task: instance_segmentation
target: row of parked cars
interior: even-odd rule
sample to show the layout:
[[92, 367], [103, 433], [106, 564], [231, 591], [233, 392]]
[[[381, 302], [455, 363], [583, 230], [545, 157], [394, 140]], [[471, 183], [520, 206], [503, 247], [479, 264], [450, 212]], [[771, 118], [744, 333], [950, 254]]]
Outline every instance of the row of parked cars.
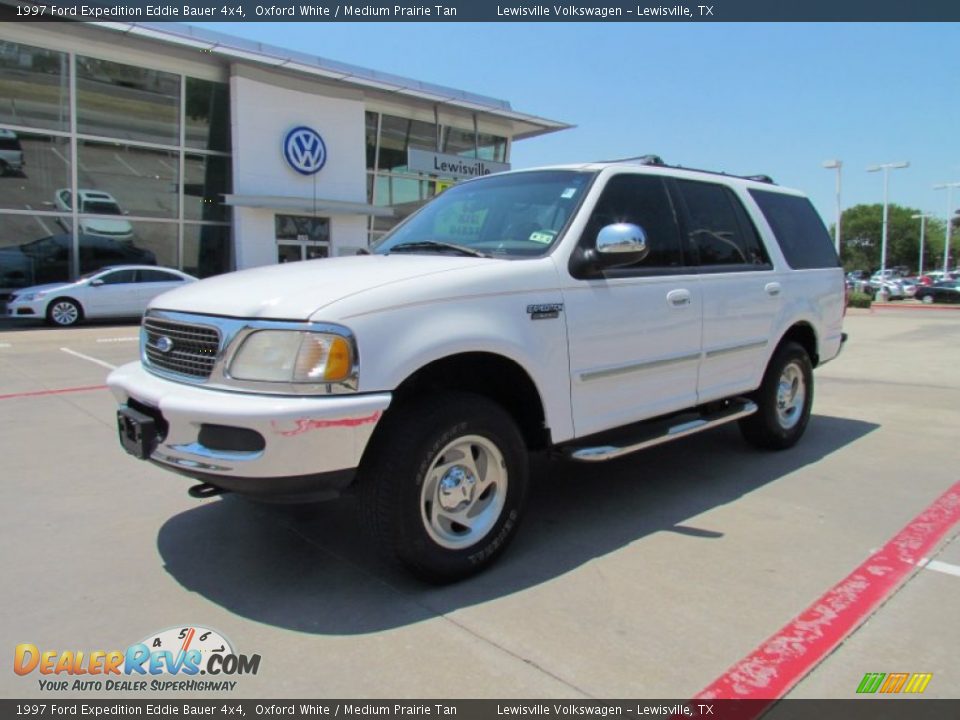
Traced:
[[870, 275], [864, 271], [850, 271], [845, 278], [848, 290], [862, 292], [874, 297], [884, 293], [889, 300], [913, 298], [926, 304], [939, 303], [960, 303], [960, 273], [936, 271], [919, 276], [910, 276], [900, 269], [889, 269], [882, 273], [878, 271]]

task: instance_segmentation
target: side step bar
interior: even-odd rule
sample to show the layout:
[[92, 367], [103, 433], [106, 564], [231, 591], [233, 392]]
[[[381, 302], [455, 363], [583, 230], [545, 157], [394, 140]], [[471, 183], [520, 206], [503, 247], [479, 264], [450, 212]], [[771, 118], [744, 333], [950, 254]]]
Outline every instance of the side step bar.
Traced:
[[635, 437], [625, 438], [625, 442], [615, 445], [606, 445], [590, 447], [567, 447], [564, 451], [567, 456], [574, 460], [588, 462], [602, 462], [716, 427], [753, 414], [759, 410], [755, 402], [739, 397], [721, 410], [689, 421], [667, 426], [660, 424], [653, 426], [642, 427]]

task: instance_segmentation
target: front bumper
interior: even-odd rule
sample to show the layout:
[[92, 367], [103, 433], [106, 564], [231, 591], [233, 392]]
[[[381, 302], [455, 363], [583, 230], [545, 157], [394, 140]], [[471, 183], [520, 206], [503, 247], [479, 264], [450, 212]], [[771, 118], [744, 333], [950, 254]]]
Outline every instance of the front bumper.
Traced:
[[30, 301], [25, 301], [16, 299], [7, 303], [6, 308], [5, 316], [9, 318], [34, 319], [42, 319], [45, 315], [47, 302], [45, 299]]
[[[259, 495], [288, 495], [292, 480], [299, 478], [336, 478], [340, 481], [359, 465], [364, 450], [376, 426], [391, 401], [390, 393], [300, 397], [272, 396], [220, 391], [173, 382], [150, 374], [138, 363], [130, 363], [112, 372], [106, 382], [121, 406], [139, 407], [156, 416], [163, 430], [148, 454], [148, 459], [175, 471], [205, 480], [215, 485]], [[257, 433], [264, 439], [260, 449], [242, 450], [210, 447], [202, 443], [203, 429], [212, 426]]]

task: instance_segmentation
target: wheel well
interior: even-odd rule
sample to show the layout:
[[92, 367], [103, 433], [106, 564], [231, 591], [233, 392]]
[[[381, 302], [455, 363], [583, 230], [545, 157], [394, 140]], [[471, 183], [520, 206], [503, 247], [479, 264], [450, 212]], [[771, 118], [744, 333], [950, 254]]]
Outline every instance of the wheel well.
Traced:
[[58, 296], [49, 301], [46, 306], [45, 313], [45, 317], [50, 318], [53, 306], [58, 302], [66, 300], [72, 302], [78, 309], [80, 319], [82, 320], [85, 316], [84, 308], [81, 302], [74, 298], [69, 296]]
[[781, 339], [778, 347], [787, 342], [796, 342], [804, 348], [810, 358], [812, 366], [816, 368], [819, 363], [819, 356], [817, 350], [817, 341], [815, 332], [811, 325], [807, 323], [798, 323], [789, 328]]
[[545, 425], [545, 415], [541, 398], [531, 378], [522, 367], [510, 359], [491, 353], [476, 352], [456, 355], [435, 361], [421, 368], [402, 382], [393, 394], [395, 404], [399, 406], [410, 400], [443, 391], [458, 391], [474, 393], [487, 397], [503, 407], [516, 421], [530, 449], [542, 449], [550, 445], [549, 431]]

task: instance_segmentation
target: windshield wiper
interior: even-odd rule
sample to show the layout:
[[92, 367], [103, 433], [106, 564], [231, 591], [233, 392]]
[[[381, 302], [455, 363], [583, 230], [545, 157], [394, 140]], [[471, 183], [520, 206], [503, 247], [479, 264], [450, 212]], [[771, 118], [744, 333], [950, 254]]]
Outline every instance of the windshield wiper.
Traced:
[[419, 241], [411, 241], [400, 243], [392, 247], [388, 250], [388, 254], [399, 251], [408, 250], [451, 250], [463, 255], [474, 257], [489, 258], [493, 256], [467, 246], [447, 242], [432, 240], [421, 240]]

